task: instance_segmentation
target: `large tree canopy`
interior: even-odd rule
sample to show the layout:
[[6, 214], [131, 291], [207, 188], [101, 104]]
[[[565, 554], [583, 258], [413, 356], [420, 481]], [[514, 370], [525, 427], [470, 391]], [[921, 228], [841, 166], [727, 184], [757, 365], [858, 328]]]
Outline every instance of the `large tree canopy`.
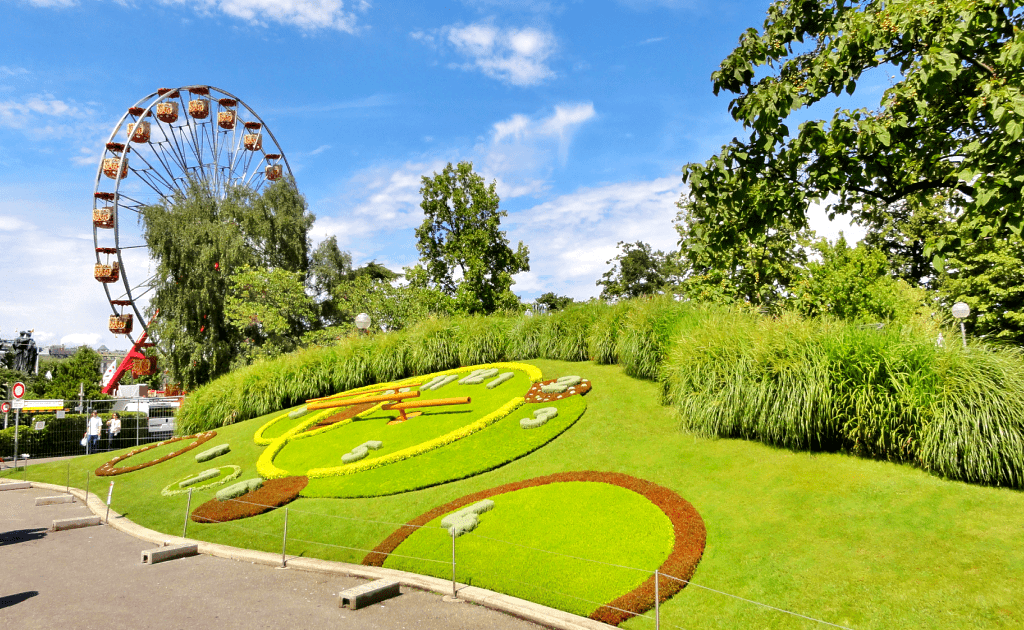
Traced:
[[[886, 212], [888, 204], [941, 193], [948, 198], [963, 229], [949, 239], [939, 239], [932, 249], [946, 253], [984, 237], [1021, 234], [1024, 178], [1024, 121], [1022, 4], [1011, 0], [789, 0], [771, 4], [762, 32], [750, 28], [712, 77], [715, 94], [724, 90], [737, 95], [729, 107], [733, 116], [752, 132], [746, 140], [735, 139], [707, 162], [684, 167], [698, 217], [715, 217], [751, 234], [786, 223], [803, 228], [807, 203], [836, 195], [829, 211], [861, 217], [872, 212]], [[863, 74], [874, 68], [895, 68], [899, 75], [874, 111], [838, 109], [830, 120], [814, 120], [800, 124], [794, 135], [784, 122], [790, 115], [831, 95], [853, 93]], [[748, 204], [751, 191], [761, 186], [777, 187], [779, 194], [761, 196], [762, 203]]]
[[441, 173], [422, 178], [422, 208], [426, 218], [416, 231], [417, 245], [430, 285], [455, 298], [459, 308], [471, 313], [491, 313], [498, 309], [517, 306], [520, 302], [511, 291], [513, 274], [529, 271], [529, 251], [521, 242], [514, 252], [499, 225], [507, 213], [499, 209], [499, 201], [494, 182], [486, 186], [484, 179], [473, 171], [472, 163], [460, 162], [456, 167], [449, 162]]
[[307, 233], [314, 219], [292, 180], [279, 180], [259, 194], [245, 188], [232, 188], [222, 199], [213, 195], [202, 182], [192, 181], [186, 190], [163, 203], [144, 207], [142, 215], [147, 245], [157, 263], [151, 307], [160, 311], [152, 330], [168, 363], [173, 378], [189, 389], [226, 372], [242, 348], [243, 335], [225, 316], [225, 299], [229, 289], [229, 277], [247, 266], [305, 273], [308, 265]]

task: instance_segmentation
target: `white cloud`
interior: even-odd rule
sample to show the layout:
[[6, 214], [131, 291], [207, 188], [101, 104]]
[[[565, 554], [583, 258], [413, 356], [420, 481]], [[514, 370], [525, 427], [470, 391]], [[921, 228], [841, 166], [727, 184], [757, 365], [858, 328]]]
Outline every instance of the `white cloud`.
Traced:
[[16, 67], [0, 66], [0, 76], [5, 77], [10, 77], [29, 74], [30, 72], [24, 68]]
[[839, 200], [836, 196], [830, 196], [821, 203], [813, 203], [809, 205], [807, 212], [809, 227], [816, 232], [818, 236], [826, 238], [832, 242], [836, 241], [841, 232], [848, 243], [852, 245], [866, 236], [867, 230], [863, 226], [852, 224], [848, 215], [837, 215], [832, 221], [828, 218], [825, 206]]
[[[442, 29], [443, 37], [456, 51], [472, 61], [454, 66], [466, 70], [477, 69], [487, 76], [516, 86], [533, 86], [556, 75], [546, 63], [557, 47], [556, 39], [552, 32], [531, 27], [502, 29], [489, 23], [476, 23], [465, 26], [457, 25]], [[411, 36], [427, 43], [433, 43], [433, 37], [418, 31]]]
[[[194, 6], [200, 13], [212, 13], [219, 12], [229, 16], [241, 19], [253, 24], [264, 25], [268, 22], [274, 22], [296, 26], [304, 30], [333, 29], [355, 34], [358, 30], [356, 12], [345, 10], [345, 3], [340, 0], [159, 0], [165, 4], [186, 4]], [[371, 5], [365, 0], [361, 0], [354, 3], [354, 10], [363, 14]]]
[[661, 37], [657, 37], [649, 38], [638, 43], [638, 45], [647, 45], [663, 41], [668, 38], [663, 36]]
[[656, 249], [669, 250], [677, 247], [677, 234], [671, 227], [677, 211], [675, 204], [684, 188], [680, 178], [672, 176], [649, 181], [616, 183], [594, 188], [582, 188], [577, 191], [510, 215], [507, 222], [509, 238], [512, 243], [522, 240], [530, 249], [531, 271], [516, 277], [515, 290], [520, 293], [537, 294], [550, 291], [584, 300], [600, 293], [596, 282], [608, 268], [607, 262], [618, 253], [617, 242], [645, 241]]
[[37, 7], [48, 8], [64, 8], [77, 5], [77, 0], [27, 0], [29, 4]]
[[84, 345], [91, 346], [98, 346], [102, 335], [95, 333], [71, 333], [73, 334], [64, 335], [60, 340], [61, 345], [70, 346], [80, 346]]
[[566, 163], [573, 135], [585, 123], [595, 118], [597, 114], [592, 103], [564, 103], [555, 106], [554, 112], [545, 117], [532, 117], [522, 114], [516, 114], [493, 125], [489, 143], [479, 145], [475, 150], [482, 170], [499, 180], [499, 190], [504, 197], [514, 197], [538, 193], [544, 189], [556, 162], [562, 165]]

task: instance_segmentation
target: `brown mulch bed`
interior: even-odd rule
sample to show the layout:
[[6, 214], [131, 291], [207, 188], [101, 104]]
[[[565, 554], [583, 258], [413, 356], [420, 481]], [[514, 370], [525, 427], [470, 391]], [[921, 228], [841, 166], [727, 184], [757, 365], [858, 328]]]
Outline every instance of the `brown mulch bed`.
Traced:
[[241, 519], [261, 514], [291, 502], [299, 496], [300, 491], [306, 487], [309, 479], [305, 476], [266, 480], [259, 489], [229, 500], [221, 501], [214, 499], [202, 504], [193, 511], [190, 517], [192, 521], [200, 523], [215, 523]]
[[584, 395], [592, 389], [592, 385], [589, 379], [575, 385], [575, 391], [571, 393], [568, 389], [564, 392], [560, 393], [545, 393], [541, 391], [542, 387], [551, 383], [555, 383], [558, 379], [552, 379], [534, 383], [524, 397], [526, 403], [540, 403], [556, 401], [566, 398], [573, 395]]
[[[114, 476], [146, 468], [168, 460], [194, 449], [216, 436], [216, 431], [206, 432], [188, 436], [177, 437], [144, 446], [133, 450], [123, 456], [119, 456], [105, 463], [95, 470], [96, 476]], [[166, 444], [187, 440], [195, 440], [183, 448], [158, 459], [132, 466], [115, 467], [116, 463]]]
[[[619, 473], [582, 471], [559, 473], [507, 484], [465, 496], [431, 510], [401, 526], [364, 558], [362, 564], [372, 566], [383, 566], [388, 554], [392, 553], [404, 540], [420, 527], [445, 514], [486, 498], [526, 488], [561, 482], [585, 481], [613, 484], [641, 494], [662, 510], [671, 521], [674, 532], [674, 543], [670, 554], [658, 570], [665, 575], [671, 575], [685, 582], [662, 576], [659, 582], [659, 601], [664, 602], [681, 590], [692, 576], [702, 557], [706, 542], [706, 531], [702, 518], [692, 505], [673, 491], [648, 481]], [[591, 614], [589, 618], [615, 625], [654, 608], [654, 575], [632, 591], [604, 605]]]
[[341, 421], [349, 419], [373, 407], [377, 403], [361, 403], [342, 408], [339, 412], [327, 417], [315, 424], [308, 427], [305, 431], [311, 431], [331, 425]]

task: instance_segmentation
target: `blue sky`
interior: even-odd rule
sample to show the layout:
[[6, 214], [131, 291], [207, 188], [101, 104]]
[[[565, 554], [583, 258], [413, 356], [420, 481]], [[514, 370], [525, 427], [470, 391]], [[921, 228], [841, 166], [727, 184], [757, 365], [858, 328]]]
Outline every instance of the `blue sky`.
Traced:
[[[727, 114], [728, 98], [713, 96], [709, 77], [748, 27], [761, 27], [768, 4], [764, 1], [624, 0], [616, 2], [475, 0], [424, 2], [273, 0], [0, 0], [0, 291], [0, 338], [31, 327], [40, 343], [128, 345], [106, 331], [107, 298], [92, 277], [91, 195], [104, 142], [127, 107], [158, 88], [207, 83], [237, 95], [264, 119], [280, 143], [317, 220], [312, 240], [334, 234], [359, 264], [375, 260], [396, 269], [417, 260], [413, 231], [423, 218], [418, 205], [420, 179], [449, 163], [469, 159], [487, 180], [497, 180], [508, 238], [531, 248], [531, 271], [516, 277], [515, 291], [527, 301], [548, 290], [582, 299], [599, 294], [596, 282], [616, 252], [616, 242], [643, 240], [663, 250], [675, 248], [675, 203], [682, 191], [681, 166], [706, 159], [742, 130]], [[862, 83], [856, 97], [877, 103], [886, 83]], [[812, 227], [828, 237], [847, 226], [823, 220], [818, 212]], [[130, 263], [140, 269], [152, 263], [139, 251]]]

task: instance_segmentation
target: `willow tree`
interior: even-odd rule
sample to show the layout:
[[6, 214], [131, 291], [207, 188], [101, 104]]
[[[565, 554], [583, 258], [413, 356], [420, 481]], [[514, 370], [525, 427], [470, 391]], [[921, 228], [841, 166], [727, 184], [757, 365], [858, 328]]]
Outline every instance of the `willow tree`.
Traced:
[[304, 198], [291, 180], [279, 180], [259, 194], [245, 187], [230, 188], [223, 197], [216, 196], [200, 181], [190, 182], [186, 189], [161, 203], [145, 207], [142, 212], [146, 244], [157, 265], [153, 280], [154, 294], [150, 307], [160, 313], [151, 329], [168, 364], [172, 378], [188, 388], [204, 383], [226, 372], [243, 347], [243, 334], [226, 319], [225, 304], [231, 275], [246, 268], [278, 269], [305, 274], [308, 266], [308, 231], [315, 217], [309, 212]]

